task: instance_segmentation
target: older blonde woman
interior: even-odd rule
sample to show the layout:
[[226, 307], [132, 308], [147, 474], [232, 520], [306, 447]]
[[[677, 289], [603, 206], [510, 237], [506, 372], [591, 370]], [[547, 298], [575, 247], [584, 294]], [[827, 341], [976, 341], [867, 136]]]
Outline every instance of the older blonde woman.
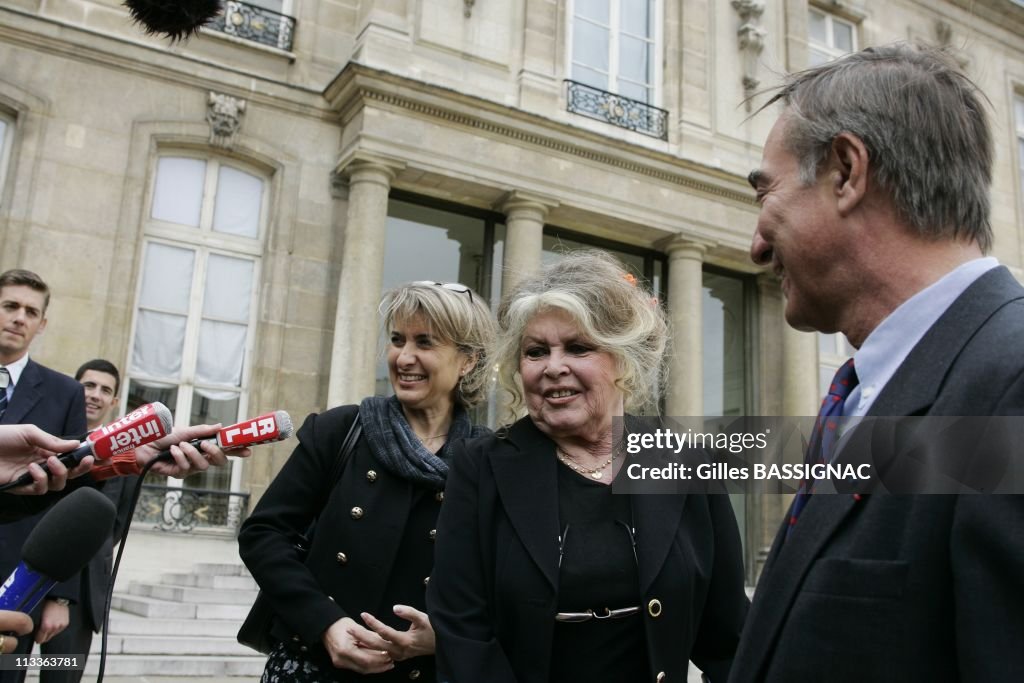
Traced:
[[453, 683], [538, 683], [550, 681], [597, 681], [617, 683], [644, 681], [684, 681], [690, 658], [714, 681], [725, 681], [747, 607], [737, 527], [726, 496], [613, 495], [610, 485], [622, 466], [613, 449], [613, 418], [653, 400], [666, 343], [666, 323], [660, 307], [610, 256], [597, 252], [573, 253], [516, 286], [501, 304], [498, 358], [503, 383], [528, 415], [503, 432], [456, 446], [439, 525], [435, 567], [426, 597], [437, 640], [440, 677]]
[[[419, 282], [398, 287], [387, 294], [381, 306], [389, 339], [387, 361], [394, 397], [368, 397], [358, 406], [343, 406], [308, 418], [298, 433], [299, 445], [244, 524], [239, 537], [240, 554], [274, 608], [277, 618], [272, 634], [281, 642], [270, 656], [262, 679], [269, 683], [280, 681], [434, 681], [434, 634], [425, 612], [426, 577], [431, 574], [436, 520], [442, 505], [451, 441], [487, 432], [471, 424], [466, 410], [482, 398], [488, 373], [488, 349], [493, 339], [493, 321], [486, 304], [465, 285]], [[331, 480], [332, 465], [358, 414], [363, 432], [337, 483]], [[294, 540], [317, 518], [312, 546], [304, 564], [294, 547]]]

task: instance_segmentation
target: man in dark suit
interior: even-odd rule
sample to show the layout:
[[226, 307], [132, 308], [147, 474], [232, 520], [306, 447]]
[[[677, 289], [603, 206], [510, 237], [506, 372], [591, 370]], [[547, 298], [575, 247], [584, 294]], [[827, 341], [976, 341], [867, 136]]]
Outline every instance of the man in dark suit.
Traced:
[[[49, 288], [37, 274], [24, 270], [10, 270], [0, 275], [0, 386], [0, 424], [33, 424], [52, 434], [79, 437], [86, 429], [84, 394], [81, 387], [74, 379], [35, 363], [27, 356], [31, 341], [46, 328], [46, 311], [49, 301]], [[68, 604], [78, 599], [78, 576], [55, 586], [33, 616], [36, 625], [35, 640], [44, 643], [65, 628], [68, 622]], [[0, 576], [7, 576], [19, 561], [22, 543], [41, 516], [36, 515], [0, 527]], [[25, 672], [2, 671], [0, 681], [21, 680]], [[19, 653], [31, 651], [32, 638], [19, 639]]]
[[[782, 279], [787, 321], [797, 329], [844, 333], [857, 350], [838, 411], [847, 416], [1020, 415], [1024, 409], [1024, 290], [996, 260], [984, 257], [992, 242], [989, 208], [993, 147], [982, 94], [949, 57], [934, 50], [896, 45], [865, 50], [790, 77], [774, 98], [784, 109], [766, 141], [761, 168], [750, 175], [761, 209], [751, 253], [756, 263], [771, 266]], [[815, 681], [831, 683], [864, 682], [1024, 681], [1024, 497], [988, 495], [812, 495], [790, 512], [769, 553], [729, 679], [732, 683]]]
[[[43, 654], [77, 654], [87, 657], [94, 632], [99, 632], [102, 627], [107, 593], [109, 589], [114, 541], [121, 537], [130, 513], [131, 496], [138, 476], [120, 476], [108, 480], [102, 490], [115, 505], [117, 512], [113, 529], [101, 548], [80, 573], [78, 601], [69, 606], [69, 626], [40, 647]], [[77, 370], [75, 377], [84, 391], [88, 431], [92, 431], [109, 422], [111, 413], [118, 400], [120, 385], [120, 374], [115, 365], [103, 359], [94, 359], [85, 363]], [[70, 670], [41, 670], [40, 676], [41, 683], [77, 683], [81, 680], [84, 669]]]

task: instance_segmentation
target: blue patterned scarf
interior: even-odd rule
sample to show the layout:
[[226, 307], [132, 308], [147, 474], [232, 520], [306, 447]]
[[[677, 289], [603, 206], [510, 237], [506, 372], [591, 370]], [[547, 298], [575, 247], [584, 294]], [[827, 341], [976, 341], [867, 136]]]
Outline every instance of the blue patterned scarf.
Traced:
[[447, 460], [449, 444], [458, 439], [485, 435], [490, 431], [486, 428], [472, 425], [464, 408], [457, 403], [445, 444], [437, 454], [426, 448], [416, 435], [406, 419], [396, 396], [386, 397], [367, 397], [360, 403], [359, 414], [365, 435], [373, 452], [387, 470], [396, 476], [438, 489], [443, 488], [449, 470]]

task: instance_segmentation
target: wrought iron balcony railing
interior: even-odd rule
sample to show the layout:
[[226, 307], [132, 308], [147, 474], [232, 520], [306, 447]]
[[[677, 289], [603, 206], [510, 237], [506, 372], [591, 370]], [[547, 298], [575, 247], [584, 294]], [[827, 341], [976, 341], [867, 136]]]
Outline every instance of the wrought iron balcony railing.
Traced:
[[146, 528], [178, 532], [190, 532], [197, 529], [212, 530], [228, 530], [236, 534], [247, 513], [249, 494], [206, 489], [181, 488], [150, 484], [144, 484], [133, 518], [133, 528]]
[[568, 111], [586, 116], [663, 140], [667, 140], [667, 128], [668, 112], [643, 102], [635, 100], [571, 80], [566, 80], [568, 88], [567, 105]]
[[292, 17], [236, 0], [226, 0], [223, 12], [205, 25], [206, 28], [244, 39], [284, 50], [291, 51], [296, 20]]

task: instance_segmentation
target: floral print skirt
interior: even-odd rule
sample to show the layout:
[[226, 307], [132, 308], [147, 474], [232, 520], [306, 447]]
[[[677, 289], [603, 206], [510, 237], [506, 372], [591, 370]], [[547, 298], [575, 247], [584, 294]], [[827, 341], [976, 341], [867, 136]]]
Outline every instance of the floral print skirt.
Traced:
[[324, 672], [315, 664], [300, 654], [289, 649], [283, 644], [279, 644], [270, 652], [260, 683], [319, 683], [333, 681], [334, 679], [330, 672]]

